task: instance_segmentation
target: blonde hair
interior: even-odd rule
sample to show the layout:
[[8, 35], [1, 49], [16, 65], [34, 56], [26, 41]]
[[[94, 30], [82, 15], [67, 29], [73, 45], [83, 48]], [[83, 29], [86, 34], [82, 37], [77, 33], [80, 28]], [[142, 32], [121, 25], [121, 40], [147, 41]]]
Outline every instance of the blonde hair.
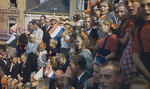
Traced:
[[51, 38], [50, 41], [51, 42], [56, 45], [54, 46], [57, 46], [58, 42], [58, 41]]

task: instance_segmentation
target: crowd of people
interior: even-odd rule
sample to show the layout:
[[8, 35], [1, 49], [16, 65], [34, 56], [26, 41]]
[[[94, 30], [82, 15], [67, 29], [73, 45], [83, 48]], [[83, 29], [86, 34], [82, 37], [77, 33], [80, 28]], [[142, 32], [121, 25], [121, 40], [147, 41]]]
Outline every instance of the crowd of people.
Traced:
[[[0, 77], [1, 81], [0, 85], [0, 89], [150, 89], [150, 0], [98, 0], [95, 2], [89, 0], [90, 7], [86, 10], [84, 12], [83, 16], [79, 14], [75, 14], [72, 19], [62, 16], [57, 20], [54, 15], [53, 18], [48, 18], [42, 14], [39, 21], [37, 20], [30, 21], [27, 28], [23, 26], [19, 26], [19, 23], [17, 23], [9, 29], [12, 35], [8, 41], [6, 41], [6, 49], [1, 47], [0, 52]], [[58, 33], [58, 27], [61, 28]], [[57, 33], [54, 34], [55, 30]], [[19, 33], [20, 35], [16, 34]]]

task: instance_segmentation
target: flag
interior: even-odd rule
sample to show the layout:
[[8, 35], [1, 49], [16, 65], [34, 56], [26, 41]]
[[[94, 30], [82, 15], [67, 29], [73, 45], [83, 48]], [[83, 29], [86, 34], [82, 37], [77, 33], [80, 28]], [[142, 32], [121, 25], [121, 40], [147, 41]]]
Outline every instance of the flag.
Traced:
[[35, 75], [35, 77], [34, 75], [35, 80], [41, 80], [43, 77], [43, 66]]
[[57, 40], [62, 34], [66, 29], [62, 26], [61, 27], [59, 22], [57, 22], [54, 26], [49, 32], [49, 35], [55, 40]]

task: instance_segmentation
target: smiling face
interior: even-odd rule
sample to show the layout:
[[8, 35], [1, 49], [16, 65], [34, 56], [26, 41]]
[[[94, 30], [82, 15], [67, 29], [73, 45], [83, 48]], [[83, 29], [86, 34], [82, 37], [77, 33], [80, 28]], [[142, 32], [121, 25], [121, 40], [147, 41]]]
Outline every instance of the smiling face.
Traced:
[[109, 7], [107, 3], [108, 2], [101, 2], [100, 5], [100, 14], [103, 15], [107, 15], [109, 12]]
[[150, 0], [141, 0], [140, 4], [141, 8], [143, 14], [142, 14], [144, 18], [144, 20], [149, 21], [150, 21]]
[[103, 89], [118, 89], [119, 85], [118, 77], [119, 78], [115, 73], [114, 70], [110, 67], [103, 67], [105, 68], [100, 68], [99, 75], [99, 81], [102, 88]]
[[116, 10], [116, 16], [120, 19], [118, 20], [123, 20], [127, 18], [128, 14], [127, 8], [124, 6], [118, 6]]
[[128, 7], [129, 13], [132, 15], [136, 15], [138, 11], [139, 6], [140, 8], [140, 3], [138, 1], [134, 0], [125, 0], [126, 3]]

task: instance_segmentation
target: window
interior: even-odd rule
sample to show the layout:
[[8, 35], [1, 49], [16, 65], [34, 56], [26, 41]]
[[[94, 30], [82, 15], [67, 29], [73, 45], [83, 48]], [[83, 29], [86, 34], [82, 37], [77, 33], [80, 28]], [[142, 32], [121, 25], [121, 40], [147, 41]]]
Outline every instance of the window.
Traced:
[[17, 0], [10, 0], [10, 8], [17, 8]]
[[85, 0], [84, 3], [84, 9], [85, 11], [88, 7], [88, 0]]
[[11, 27], [16, 24], [16, 17], [9, 17], [9, 22], [8, 23], [9, 27], [8, 25], [9, 29], [9, 34], [11, 34], [10, 31], [10, 27]]
[[80, 10], [86, 10], [88, 7], [88, 0], [77, 0], [77, 9]]

